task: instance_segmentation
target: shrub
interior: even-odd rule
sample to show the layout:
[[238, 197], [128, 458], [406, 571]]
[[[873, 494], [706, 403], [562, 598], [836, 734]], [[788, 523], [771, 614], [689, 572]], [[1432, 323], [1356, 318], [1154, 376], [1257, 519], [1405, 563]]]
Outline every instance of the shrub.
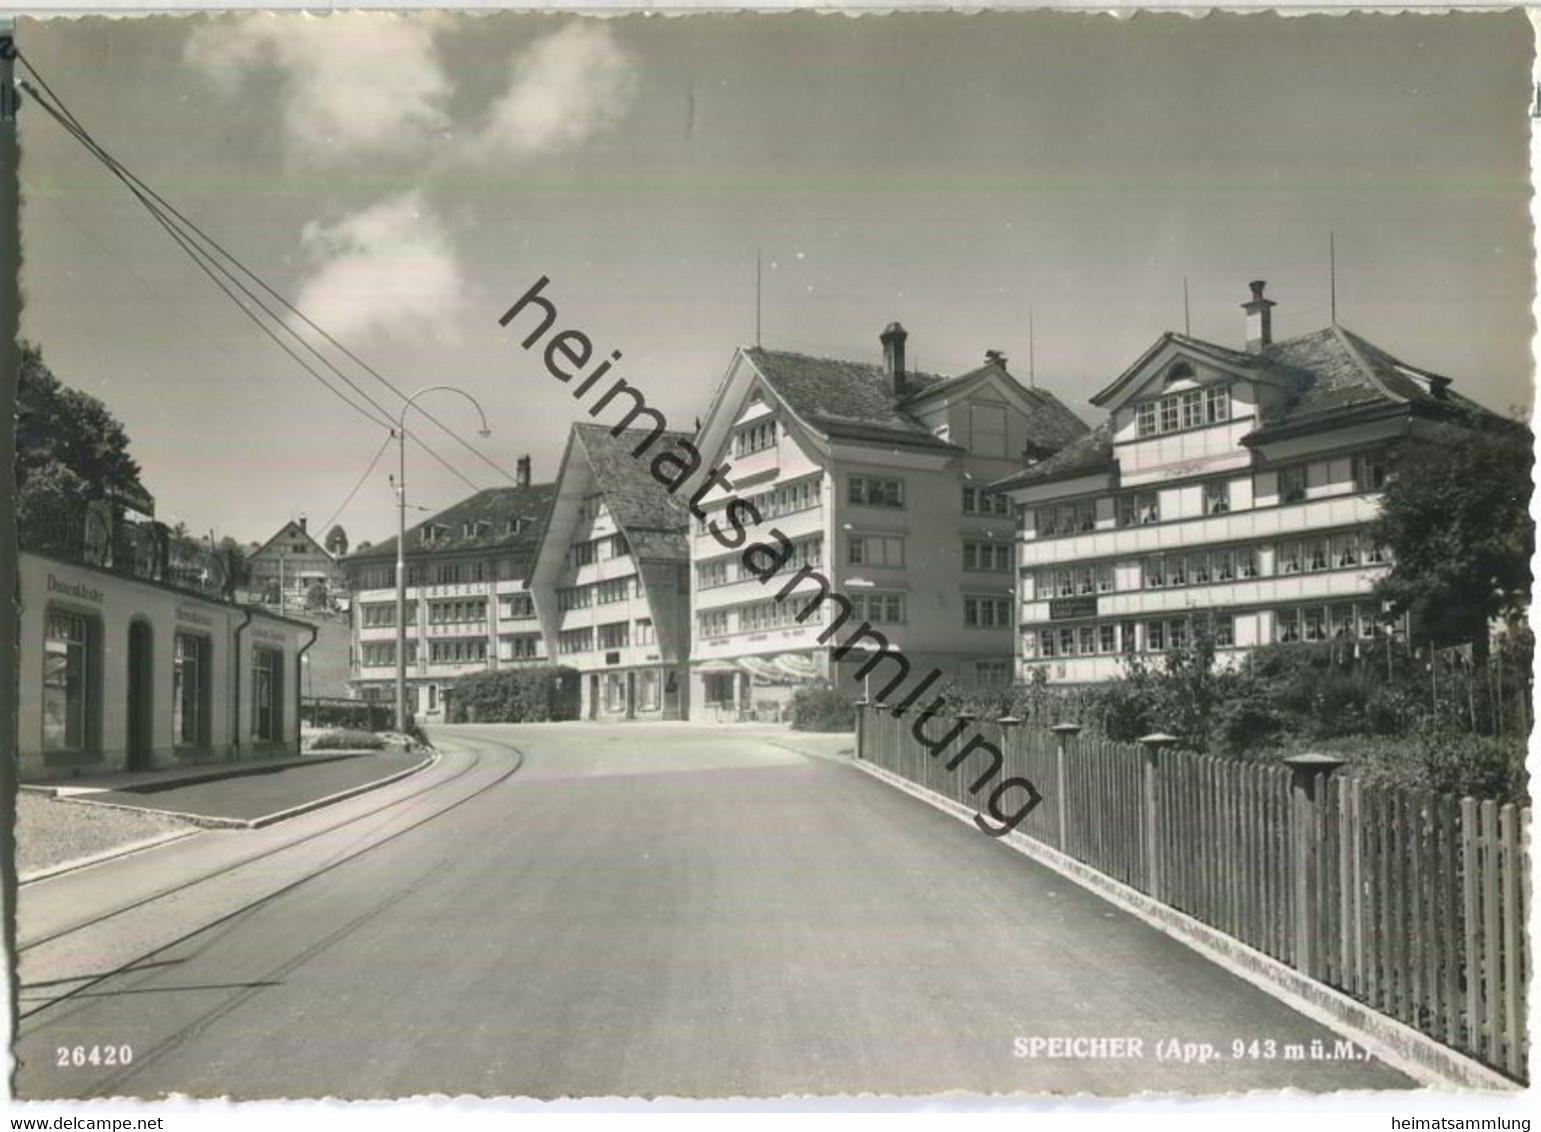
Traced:
[[1528, 803], [1528, 776], [1525, 765], [1526, 747], [1523, 742], [1461, 732], [1442, 731], [1419, 735], [1412, 745], [1411, 763], [1418, 773], [1419, 785], [1442, 792], [1521, 803]]
[[853, 700], [830, 685], [822, 683], [796, 690], [791, 702], [791, 725], [793, 730], [808, 731], [842, 731], [853, 730], [855, 725], [855, 710]]
[[448, 701], [447, 714], [450, 723], [469, 722], [540, 722], [576, 719], [579, 714], [579, 690], [576, 670], [555, 666], [542, 666], [513, 670], [477, 673], [461, 677], [454, 682]]
[[1288, 730], [1289, 722], [1285, 717], [1264, 703], [1248, 698], [1238, 698], [1219, 705], [1214, 722], [1214, 736], [1222, 752], [1235, 755], [1252, 755], [1272, 747]]
[[370, 732], [350, 729], [341, 729], [327, 732], [315, 737], [310, 744], [310, 750], [379, 750], [384, 748], [385, 740], [379, 735]]

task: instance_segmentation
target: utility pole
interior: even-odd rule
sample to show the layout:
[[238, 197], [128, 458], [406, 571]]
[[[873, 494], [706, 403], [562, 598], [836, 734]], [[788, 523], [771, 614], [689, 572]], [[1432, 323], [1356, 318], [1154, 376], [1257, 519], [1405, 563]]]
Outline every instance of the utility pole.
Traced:
[[[15, 430], [9, 422], [14, 421], [20, 360], [18, 344], [20, 297], [19, 293], [20, 247], [17, 117], [18, 99], [14, 81], [14, 20], [0, 16], [0, 418], [8, 423], [0, 431], [0, 528], [12, 540], [15, 530]], [[8, 599], [0, 603], [0, 687], [17, 688], [18, 603], [11, 597], [17, 593], [17, 556], [13, 553], [0, 556], [0, 586]], [[9, 953], [16, 954], [14, 887], [0, 896], [0, 914], [5, 915], [0, 937]], [[9, 755], [0, 761], [0, 789], [10, 793], [14, 785], [19, 760]], [[11, 753], [18, 749], [17, 712], [7, 708], [3, 734], [7, 735]], [[11, 822], [0, 833], [0, 856], [15, 861]]]

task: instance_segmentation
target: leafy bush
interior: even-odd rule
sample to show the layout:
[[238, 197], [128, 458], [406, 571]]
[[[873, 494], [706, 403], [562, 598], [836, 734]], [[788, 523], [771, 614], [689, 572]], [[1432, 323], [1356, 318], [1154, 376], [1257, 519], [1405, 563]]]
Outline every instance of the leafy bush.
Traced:
[[475, 673], [456, 679], [448, 699], [448, 722], [539, 722], [576, 719], [579, 715], [579, 688], [577, 671], [566, 667], [543, 666], [512, 670]]
[[793, 730], [810, 731], [853, 731], [855, 724], [854, 700], [828, 684], [822, 683], [796, 690], [791, 702], [791, 725]]
[[326, 732], [314, 738], [310, 744], [310, 750], [379, 750], [384, 748], [385, 740], [379, 735], [366, 731], [344, 729]]

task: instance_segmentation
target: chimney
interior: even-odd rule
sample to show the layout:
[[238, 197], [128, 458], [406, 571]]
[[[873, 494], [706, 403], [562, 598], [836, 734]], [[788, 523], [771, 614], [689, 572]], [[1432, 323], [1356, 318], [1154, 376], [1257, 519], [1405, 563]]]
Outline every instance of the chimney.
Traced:
[[884, 369], [890, 380], [892, 391], [896, 397], [904, 397], [907, 391], [905, 367], [905, 344], [908, 334], [898, 322], [893, 322], [886, 327], [879, 338], [884, 350]]
[[307, 529], [307, 516], [301, 515], [298, 520], [301, 532], [305, 532]]
[[997, 365], [1005, 369], [1007, 362], [1007, 356], [1003, 351], [996, 349], [987, 349], [985, 352], [985, 364], [990, 365]]
[[531, 457], [526, 454], [518, 458], [516, 468], [517, 486], [523, 488], [529, 488], [531, 479]]
[[1272, 342], [1271, 323], [1271, 310], [1276, 304], [1264, 297], [1265, 281], [1251, 281], [1252, 299], [1241, 305], [1247, 316], [1246, 323], [1246, 348], [1249, 353], [1259, 353]]

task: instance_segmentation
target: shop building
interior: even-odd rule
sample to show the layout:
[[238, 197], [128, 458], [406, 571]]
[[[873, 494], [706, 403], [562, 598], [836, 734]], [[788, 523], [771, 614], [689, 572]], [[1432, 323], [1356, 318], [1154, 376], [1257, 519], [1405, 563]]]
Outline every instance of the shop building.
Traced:
[[[824, 679], [852, 689], [866, 654], [831, 655], [859, 624], [869, 624], [903, 655], [917, 677], [932, 668], [967, 686], [1010, 682], [1015, 635], [1015, 528], [1007, 499], [988, 485], [1063, 448], [1088, 430], [1052, 393], [1020, 384], [995, 350], [971, 372], [948, 379], [906, 368], [906, 331], [894, 323], [881, 334], [882, 364], [869, 364], [745, 346], [736, 352], [696, 439], [708, 467], [722, 467], [726, 482], [703, 497], [691, 530], [691, 699], [695, 718], [780, 718], [797, 688]], [[729, 529], [728, 509], [735, 499], [749, 503], [762, 520], [749, 533], [749, 542], [768, 540], [773, 527], [791, 543], [792, 557], [769, 580], [745, 566], [742, 548], [727, 547], [711, 528]], [[851, 617], [836, 636], [836, 602], [815, 602], [821, 583], [811, 570], [853, 606]], [[896, 666], [886, 665], [868, 679], [887, 680]], [[796, 583], [786, 600], [777, 600], [784, 585]]]
[[1370, 537], [1388, 467], [1388, 446], [1404, 440], [1435, 442], [1451, 428], [1491, 413], [1451, 389], [1451, 379], [1405, 363], [1339, 324], [1277, 342], [1272, 335], [1272, 302], [1257, 281], [1246, 304], [1246, 345], [1241, 350], [1167, 331], [1122, 374], [1090, 399], [1108, 415], [1099, 426], [1046, 460], [993, 485], [1013, 499], [1020, 512], [1020, 677], [1040, 672], [1052, 683], [1088, 683], [1118, 676], [1126, 654], [1157, 655], [1210, 633], [1223, 663], [1236, 663], [1250, 648], [1274, 642], [1335, 641], [1363, 652], [1407, 628], [1388, 622], [1372, 587], [1390, 568], [1388, 552]]
[[[688, 716], [689, 580], [688, 512], [649, 474], [649, 463], [631, 455], [651, 435], [642, 429], [614, 434], [601, 424], [573, 424], [529, 583], [549, 653], [556, 662], [579, 672], [582, 719], [682, 719]], [[683, 436], [661, 432], [652, 443], [661, 452]]]
[[165, 537], [149, 541], [152, 553], [112, 561], [101, 553], [62, 557], [24, 551], [19, 555], [20, 667], [17, 730], [20, 779], [31, 782], [81, 775], [245, 760], [299, 752], [299, 674], [305, 653], [315, 639], [315, 627], [255, 608], [221, 601], [216, 587], [200, 592], [170, 582], [166, 556], [152, 551]]
[[[406, 611], [407, 710], [424, 722], [445, 720], [445, 693], [457, 678], [471, 673], [547, 663], [548, 654], [527, 582], [541, 527], [554, 493], [554, 484], [530, 484], [530, 459], [519, 459], [516, 486], [483, 490], [406, 530]], [[350, 683], [356, 696], [393, 703], [396, 674], [396, 538], [390, 538], [344, 558], [347, 584], [351, 592], [352, 657]]]

